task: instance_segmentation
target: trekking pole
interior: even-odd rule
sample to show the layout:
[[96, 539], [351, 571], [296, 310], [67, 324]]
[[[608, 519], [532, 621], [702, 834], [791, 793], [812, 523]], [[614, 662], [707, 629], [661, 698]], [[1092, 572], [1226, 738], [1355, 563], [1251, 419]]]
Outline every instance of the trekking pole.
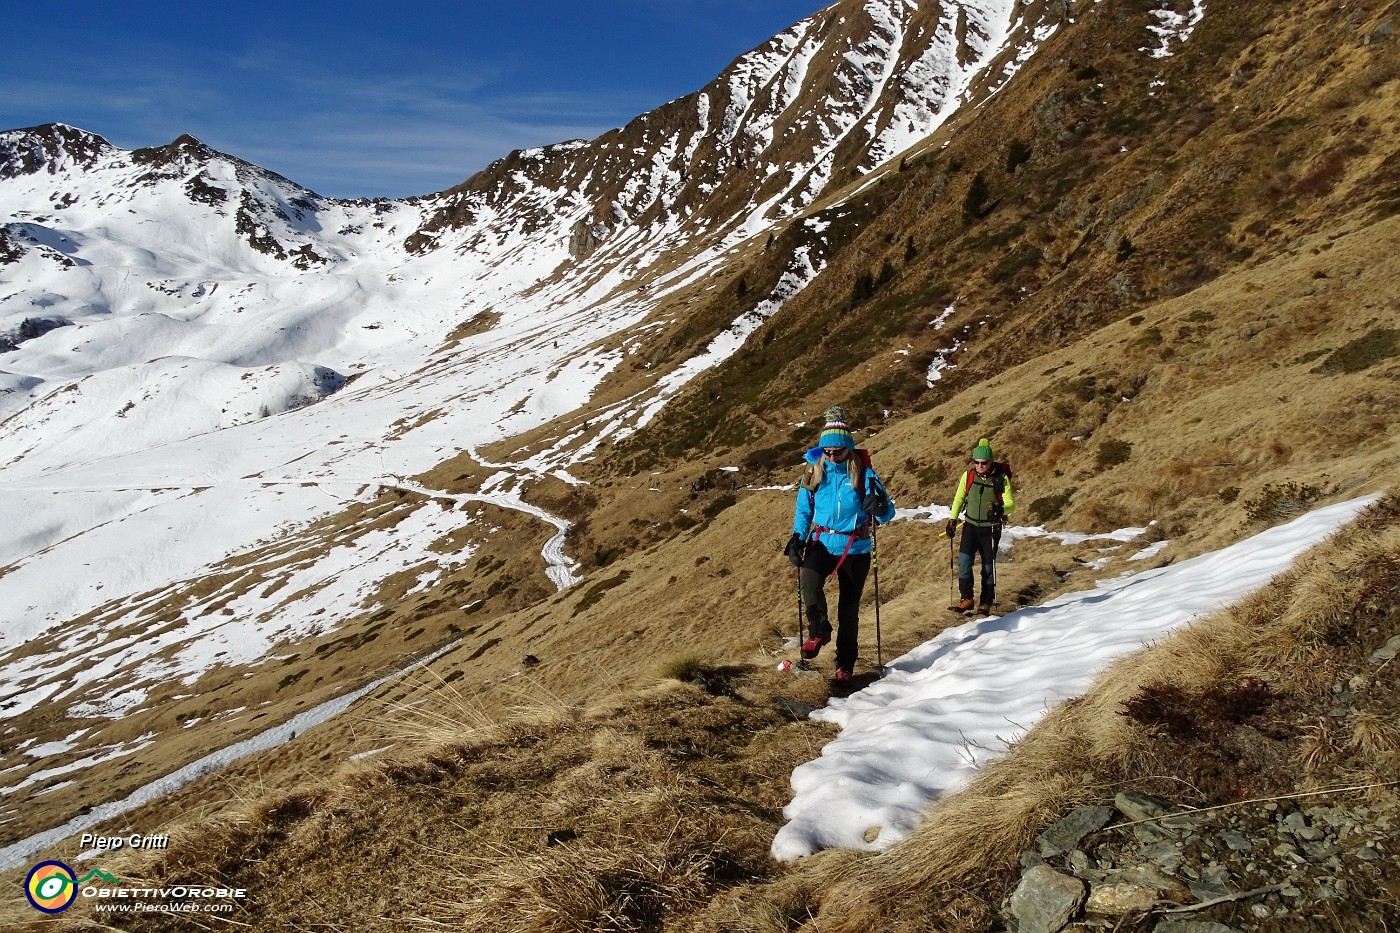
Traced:
[[[877, 676], [883, 677], [885, 673], [885, 668], [883, 664], [879, 589], [878, 558], [878, 544], [877, 533], [878, 521], [876, 515], [870, 515], [871, 545], [871, 566], [874, 576], [877, 655]], [[868, 473], [865, 479], [865, 494], [870, 495], [872, 481]], [[889, 479], [894, 478], [892, 472]]]
[[956, 549], [955, 540], [956, 532], [949, 536], [950, 564], [950, 598], [952, 601], [950, 605], [955, 604], [958, 600], [958, 592], [956, 586]]
[[993, 539], [992, 566], [991, 576], [993, 592], [995, 592], [997, 584], [996, 578], [997, 574], [997, 562], [999, 554], [999, 548], [1002, 526], [999, 522], [995, 527], [995, 531]]
[[883, 677], [885, 672], [882, 657], [882, 649], [880, 615], [879, 578], [878, 569], [877, 524], [872, 517], [871, 528], [871, 564], [874, 575], [876, 632], [877, 648], [877, 675]]
[[795, 571], [797, 606], [797, 617], [799, 634], [798, 643], [800, 647], [804, 641], [803, 606], [801, 587], [801, 569], [799, 566]]

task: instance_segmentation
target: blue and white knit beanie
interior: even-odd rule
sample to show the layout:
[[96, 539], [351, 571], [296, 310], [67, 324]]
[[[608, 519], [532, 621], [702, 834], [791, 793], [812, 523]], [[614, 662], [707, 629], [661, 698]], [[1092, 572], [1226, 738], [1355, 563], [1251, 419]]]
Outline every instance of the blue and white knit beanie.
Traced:
[[825, 411], [826, 422], [821, 433], [819, 444], [823, 448], [834, 448], [843, 447], [852, 449], [856, 447], [853, 435], [846, 423], [844, 413], [840, 407], [832, 406]]

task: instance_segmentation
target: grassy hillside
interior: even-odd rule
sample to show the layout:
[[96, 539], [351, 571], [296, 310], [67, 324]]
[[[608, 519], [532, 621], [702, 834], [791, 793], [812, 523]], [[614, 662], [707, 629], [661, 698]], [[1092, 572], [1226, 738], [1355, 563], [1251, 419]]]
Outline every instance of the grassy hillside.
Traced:
[[[780, 312], [759, 338], [623, 450], [645, 463], [665, 450], [700, 454], [762, 438], [770, 443], [834, 384], [871, 424], [943, 401], [948, 393], [1218, 278], [1293, 254], [1306, 234], [1352, 229], [1396, 213], [1399, 178], [1395, 143], [1396, 63], [1384, 30], [1385, 6], [1320, 4], [1297, 12], [1258, 2], [1215, 7], [1180, 54], [1162, 61], [1141, 54], [1148, 4], [1124, 3], [1084, 8], [1082, 20], [1053, 38], [998, 98], [948, 128], [874, 181], [863, 181], [840, 203], [813, 214], [827, 229], [784, 234], [831, 241], [835, 248], [828, 271]], [[959, 370], [932, 388], [922, 378], [932, 355], [957, 340]], [[957, 309], [941, 329], [929, 326], [950, 304]]]

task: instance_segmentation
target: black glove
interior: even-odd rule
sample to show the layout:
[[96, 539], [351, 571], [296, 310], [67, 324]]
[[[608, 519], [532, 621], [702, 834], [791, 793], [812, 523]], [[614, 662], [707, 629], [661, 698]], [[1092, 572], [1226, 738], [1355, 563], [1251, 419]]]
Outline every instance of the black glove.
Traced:
[[945, 527], [945, 535], [950, 539], [954, 537], [957, 529], [957, 523], [956, 519], [950, 518]]
[[877, 489], [873, 489], [862, 499], [862, 508], [865, 513], [873, 518], [882, 514], [887, 510], [889, 503], [884, 493]]
[[990, 518], [993, 523], [999, 525], [1003, 523], [1005, 517], [1003, 508], [1000, 504], [991, 506], [990, 513]]
[[783, 554], [785, 554], [794, 567], [801, 568], [804, 556], [804, 549], [802, 536], [794, 532], [783, 549]]

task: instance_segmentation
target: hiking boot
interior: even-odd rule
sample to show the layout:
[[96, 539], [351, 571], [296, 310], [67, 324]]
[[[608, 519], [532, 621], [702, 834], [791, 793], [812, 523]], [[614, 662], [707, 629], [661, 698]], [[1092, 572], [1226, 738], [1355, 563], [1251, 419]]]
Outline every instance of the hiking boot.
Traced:
[[970, 611], [974, 606], [974, 601], [970, 598], [964, 598], [950, 607], [953, 611], [962, 612]]
[[982, 602], [978, 607], [978, 612], [981, 614], [991, 614], [993, 611], [993, 604], [989, 602]]
[[800, 653], [802, 660], [810, 660], [816, 657], [822, 647], [830, 641], [830, 633], [822, 635], [814, 635], [810, 637], [802, 644]]
[[836, 667], [834, 680], [839, 684], [848, 684], [852, 681], [853, 673], [850, 668]]

